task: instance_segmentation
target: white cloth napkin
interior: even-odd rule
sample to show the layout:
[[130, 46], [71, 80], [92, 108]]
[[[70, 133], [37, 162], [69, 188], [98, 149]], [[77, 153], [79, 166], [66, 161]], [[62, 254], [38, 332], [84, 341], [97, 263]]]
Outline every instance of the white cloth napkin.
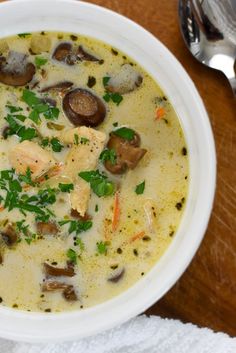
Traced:
[[162, 319], [156, 316], [147, 317], [143, 315], [135, 318], [124, 324], [118, 327], [95, 336], [77, 341], [57, 344], [37, 344], [19, 343], [0, 339], [0, 353], [236, 353], [236, 338], [231, 338], [227, 335], [223, 333], [215, 333], [211, 330], [206, 328], [200, 328], [191, 324], [184, 324], [177, 320], [167, 319]]

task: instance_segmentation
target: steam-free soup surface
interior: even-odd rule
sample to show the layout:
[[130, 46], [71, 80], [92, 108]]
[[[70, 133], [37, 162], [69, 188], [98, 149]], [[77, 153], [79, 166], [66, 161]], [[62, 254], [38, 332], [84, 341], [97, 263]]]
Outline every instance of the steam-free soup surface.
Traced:
[[188, 181], [188, 163], [186, 142], [178, 119], [169, 101], [155, 81], [133, 60], [120, 51], [94, 39], [74, 34], [41, 32], [21, 34], [0, 40], [0, 236], [0, 300], [2, 305], [30, 311], [58, 312], [85, 308], [105, 301], [125, 291], [149, 271], [166, 251], [177, 231], [187, 197]]

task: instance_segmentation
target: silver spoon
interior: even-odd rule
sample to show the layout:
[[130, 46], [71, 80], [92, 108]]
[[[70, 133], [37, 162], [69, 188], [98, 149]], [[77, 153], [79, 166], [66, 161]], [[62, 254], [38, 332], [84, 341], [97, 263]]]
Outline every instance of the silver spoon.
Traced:
[[190, 51], [197, 60], [209, 67], [222, 71], [228, 79], [234, 94], [236, 97], [236, 80], [234, 68], [236, 56], [236, 0], [201, 0], [179, 0], [179, 17], [181, 30], [186, 44]]

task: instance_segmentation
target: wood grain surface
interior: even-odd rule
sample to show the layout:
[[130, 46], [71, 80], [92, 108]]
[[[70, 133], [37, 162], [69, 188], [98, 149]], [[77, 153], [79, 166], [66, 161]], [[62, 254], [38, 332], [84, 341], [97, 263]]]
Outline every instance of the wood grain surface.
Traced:
[[151, 314], [180, 319], [185, 322], [191, 322], [201, 326], [207, 326], [217, 331], [223, 331], [236, 337], [236, 185], [236, 102], [227, 81], [221, 73], [204, 67], [193, 58], [184, 45], [179, 29], [177, 11], [178, 4], [177, 0], [96, 0], [88, 1], [111, 9], [128, 17], [141, 25], [152, 33], [167, 46], [182, 64], [196, 85], [204, 102], [208, 112], [214, 133], [216, 144], [218, 163], [217, 189], [213, 211], [205, 237], [197, 253], [188, 269], [172, 289], [159, 301], [148, 310], [146, 314]]

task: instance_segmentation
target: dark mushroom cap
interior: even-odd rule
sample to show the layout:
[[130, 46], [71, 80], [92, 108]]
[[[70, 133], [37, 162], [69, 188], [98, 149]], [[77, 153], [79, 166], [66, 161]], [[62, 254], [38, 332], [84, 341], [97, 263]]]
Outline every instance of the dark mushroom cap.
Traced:
[[37, 232], [42, 235], [56, 235], [58, 232], [59, 231], [57, 225], [55, 223], [49, 222], [37, 222], [36, 225]]
[[42, 284], [42, 291], [45, 292], [50, 292], [60, 290], [62, 290], [62, 294], [64, 298], [68, 301], [74, 301], [78, 299], [73, 286], [63, 282], [55, 281], [47, 281]]
[[57, 91], [61, 91], [63, 92], [67, 90], [73, 86], [73, 82], [69, 81], [63, 81], [52, 85], [44, 87], [40, 92], [45, 93], [43, 92], [47, 92], [53, 90]]
[[138, 162], [140, 161], [147, 151], [144, 149], [140, 148], [141, 140], [139, 135], [135, 132], [133, 140], [127, 140], [121, 137], [111, 133], [110, 138], [107, 144], [107, 147], [114, 150], [116, 154], [116, 163], [112, 164], [110, 160], [105, 161], [105, 166], [107, 170], [114, 174], [121, 174], [125, 172], [128, 168], [133, 169], [137, 166]]
[[15, 244], [17, 242], [18, 238], [16, 231], [12, 225], [10, 224], [5, 228], [7, 229], [2, 230], [1, 233], [3, 239], [7, 246], [11, 246]]
[[73, 266], [69, 265], [69, 266], [65, 268], [61, 268], [53, 266], [47, 263], [44, 263], [44, 271], [47, 277], [48, 276], [56, 276], [54, 277], [63, 276], [72, 277], [76, 274], [75, 273]]
[[84, 125], [93, 127], [97, 126], [102, 123], [105, 118], [106, 114], [106, 109], [104, 104], [101, 99], [96, 96], [89, 91], [81, 88], [77, 88], [69, 92], [64, 96], [63, 103], [63, 108], [66, 115], [71, 122], [76, 126]]
[[89, 53], [84, 49], [82, 45], [79, 45], [78, 49], [77, 50], [77, 56], [80, 60], [85, 61], [98, 62], [101, 60], [99, 59], [93, 55]]
[[123, 268], [119, 268], [107, 279], [109, 282], [116, 283], [122, 279], [125, 273], [125, 269]]
[[31, 63], [27, 63], [26, 59], [26, 55], [11, 51], [7, 59], [2, 57], [0, 61], [0, 82], [7, 85], [14, 86], [23, 86], [27, 84], [27, 83], [31, 81], [35, 73], [35, 66]]
[[54, 51], [52, 57], [55, 60], [61, 62], [63, 62], [69, 65], [74, 65], [76, 61], [76, 57], [77, 56], [73, 55], [73, 47], [71, 43], [67, 42], [63, 42], [58, 45]]

